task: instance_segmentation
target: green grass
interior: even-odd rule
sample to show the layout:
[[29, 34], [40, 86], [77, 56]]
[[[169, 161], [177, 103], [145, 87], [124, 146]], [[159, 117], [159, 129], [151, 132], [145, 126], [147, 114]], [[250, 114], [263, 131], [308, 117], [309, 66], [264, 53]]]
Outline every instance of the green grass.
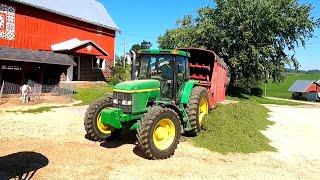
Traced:
[[[275, 83], [272, 83], [270, 80], [269, 83], [267, 85], [267, 96], [272, 97], [276, 97], [280, 98], [291, 99], [291, 93], [287, 91], [293, 83], [297, 80], [319, 80], [320, 78], [320, 74], [318, 73], [309, 73], [311, 74], [303, 73], [290, 73], [285, 76], [284, 81], [279, 84]], [[264, 85], [261, 85], [261, 87], [264, 91]]]
[[241, 95], [239, 96], [227, 96], [228, 101], [229, 100], [240, 101], [244, 101], [249, 100], [254, 101], [260, 104], [268, 104], [283, 105], [294, 106], [303, 105], [303, 103], [292, 102], [281, 100], [276, 100], [270, 99], [263, 97], [252, 96], [246, 95]]
[[268, 104], [283, 105], [293, 106], [304, 105], [303, 103], [291, 102], [287, 101], [279, 100], [268, 99], [263, 97], [258, 97], [255, 96], [251, 97], [251, 100], [258, 102], [260, 104]]
[[5, 112], [21, 113], [24, 114], [29, 113], [36, 114], [45, 112], [49, 112], [53, 110], [51, 109], [64, 107], [66, 106], [44, 106], [46, 107], [41, 107], [32, 109], [24, 110], [8, 111]]
[[271, 141], [260, 132], [274, 123], [268, 120], [267, 121], [268, 114], [268, 110], [256, 102], [248, 100], [250, 101], [241, 101], [235, 104], [223, 105], [218, 106], [214, 111], [205, 117], [205, 126], [206, 130], [201, 132], [198, 136], [192, 139], [194, 145], [224, 154], [231, 153], [251, 153], [263, 151], [275, 151], [276, 149], [268, 144]]
[[106, 86], [99, 86], [83, 88], [78, 88], [77, 87], [76, 92], [73, 97], [73, 98], [77, 100], [81, 100], [83, 102], [81, 103], [76, 105], [86, 105], [91, 103], [97, 99], [98, 99], [103, 96], [107, 94], [111, 94], [112, 92], [112, 86], [108, 85]]

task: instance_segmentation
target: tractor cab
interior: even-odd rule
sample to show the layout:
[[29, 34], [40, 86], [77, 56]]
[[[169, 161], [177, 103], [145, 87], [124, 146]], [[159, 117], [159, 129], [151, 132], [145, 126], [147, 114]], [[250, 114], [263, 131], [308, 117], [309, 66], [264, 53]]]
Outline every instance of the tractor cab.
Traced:
[[160, 83], [160, 99], [165, 100], [171, 99], [178, 101], [180, 100], [179, 93], [186, 82], [189, 78], [189, 74], [188, 59], [190, 56], [190, 54], [183, 51], [173, 50], [140, 50], [137, 60], [136, 78], [134, 78], [138, 80], [151, 79], [158, 80]]

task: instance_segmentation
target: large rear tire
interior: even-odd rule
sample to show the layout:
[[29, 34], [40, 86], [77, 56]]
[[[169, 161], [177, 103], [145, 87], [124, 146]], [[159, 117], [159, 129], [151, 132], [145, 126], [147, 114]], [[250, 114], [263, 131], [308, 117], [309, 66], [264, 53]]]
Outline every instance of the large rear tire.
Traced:
[[199, 86], [195, 87], [192, 90], [187, 110], [192, 130], [187, 132], [187, 135], [192, 136], [197, 136], [201, 130], [203, 126], [204, 123], [203, 119], [206, 114], [208, 114], [209, 110], [209, 98], [207, 89], [203, 87]]
[[168, 158], [173, 155], [178, 144], [180, 139], [181, 131], [181, 126], [178, 114], [173, 110], [169, 108], [154, 107], [146, 114], [141, 123], [141, 125], [137, 132], [137, 136], [139, 144], [138, 145], [147, 159], [153, 159], [151, 160], [160, 159], [164, 159]]
[[108, 107], [112, 107], [111, 97], [104, 97], [100, 99], [91, 104], [88, 108], [85, 114], [84, 122], [84, 126], [87, 133], [87, 138], [94, 141], [102, 141], [106, 139], [108, 137], [115, 134], [119, 134], [119, 130], [114, 129], [110, 126], [106, 126], [101, 123], [101, 112], [104, 108]]

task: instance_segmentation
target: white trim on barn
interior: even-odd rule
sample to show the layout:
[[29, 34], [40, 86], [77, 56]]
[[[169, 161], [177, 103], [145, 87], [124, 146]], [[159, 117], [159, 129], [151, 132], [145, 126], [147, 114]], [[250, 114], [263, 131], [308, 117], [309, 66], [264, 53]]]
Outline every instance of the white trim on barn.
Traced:
[[[88, 47], [86, 48], [90, 48], [90, 45], [91, 43], [102, 52], [107, 56], [109, 56], [109, 54], [103, 49], [94, 42], [90, 40], [86, 40], [82, 41], [77, 38], [74, 38], [60, 43], [54, 44], [51, 47], [52, 51], [69, 51], [71, 50], [82, 46], [88, 44]], [[91, 47], [92, 49], [92, 46]]]

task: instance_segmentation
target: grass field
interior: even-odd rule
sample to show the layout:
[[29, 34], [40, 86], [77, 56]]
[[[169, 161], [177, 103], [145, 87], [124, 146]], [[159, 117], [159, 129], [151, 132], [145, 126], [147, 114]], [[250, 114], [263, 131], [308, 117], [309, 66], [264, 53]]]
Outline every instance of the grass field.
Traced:
[[224, 154], [231, 153], [250, 153], [264, 151], [275, 151], [276, 149], [269, 145], [269, 140], [260, 132], [268, 127], [268, 126], [273, 124], [271, 121], [267, 120], [268, 115], [268, 111], [266, 108], [254, 101], [240, 101], [239, 103], [219, 106], [211, 113], [205, 117], [205, 131], [201, 132], [198, 136], [192, 139], [193, 143], [197, 146], [209, 149], [210, 150]]
[[107, 94], [112, 94], [112, 86], [108, 85], [106, 86], [96, 86], [88, 88], [77, 88], [76, 90], [76, 94], [74, 94], [73, 98], [77, 100], [81, 100], [83, 102], [81, 103], [76, 105], [85, 105], [89, 104], [95, 100], [98, 99], [103, 96]]
[[[288, 92], [289, 87], [297, 80], [319, 80], [320, 78], [320, 73], [312, 73], [308, 74], [304, 73], [290, 73], [285, 76], [284, 81], [279, 84], [270, 82], [267, 85], [267, 96], [272, 97], [276, 97], [280, 98], [291, 99], [291, 94], [292, 93]], [[261, 87], [264, 91], [264, 85], [263, 85]]]
[[254, 101], [260, 104], [270, 104], [281, 105], [294, 106], [303, 105], [303, 103], [292, 102], [280, 100], [275, 100], [262, 97], [252, 96], [247, 95], [243, 94], [240, 96], [229, 96], [225, 97], [229, 100], [240, 101]]

